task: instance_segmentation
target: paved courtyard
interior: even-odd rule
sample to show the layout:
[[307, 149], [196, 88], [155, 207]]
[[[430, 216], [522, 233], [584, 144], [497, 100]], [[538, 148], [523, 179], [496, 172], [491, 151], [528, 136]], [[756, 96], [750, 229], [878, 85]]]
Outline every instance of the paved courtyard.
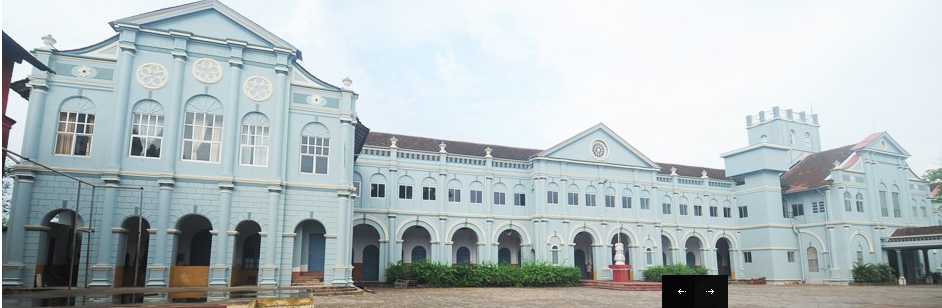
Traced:
[[[421, 289], [376, 289], [374, 294], [351, 296], [319, 297], [315, 299], [315, 307], [504, 307], [656, 307], [660, 306], [660, 292], [618, 291], [578, 287], [580, 288], [457, 288], [439, 289], [435, 288]], [[942, 307], [942, 287], [922, 286], [898, 287], [850, 286], [767, 286], [729, 285], [729, 307]]]

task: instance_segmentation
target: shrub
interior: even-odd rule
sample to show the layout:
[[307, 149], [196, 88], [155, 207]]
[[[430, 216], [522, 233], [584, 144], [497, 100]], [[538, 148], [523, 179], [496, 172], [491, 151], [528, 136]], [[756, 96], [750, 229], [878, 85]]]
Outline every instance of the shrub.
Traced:
[[644, 281], [661, 281], [663, 275], [706, 275], [708, 271], [706, 268], [699, 266], [689, 267], [685, 265], [669, 265], [665, 266], [656, 266], [647, 268], [643, 271]]
[[878, 264], [866, 263], [868, 264], [855, 263], [852, 270], [854, 282], [861, 283], [888, 283], [895, 282], [897, 278], [896, 270], [887, 264]]
[[579, 270], [574, 267], [564, 267], [538, 263], [528, 263], [519, 267], [490, 264], [474, 265], [450, 265], [435, 263], [399, 263], [386, 268], [387, 282], [393, 282], [399, 279], [407, 279], [416, 280], [417, 283], [433, 287], [520, 287], [553, 286], [572, 286], [578, 284], [581, 276]]

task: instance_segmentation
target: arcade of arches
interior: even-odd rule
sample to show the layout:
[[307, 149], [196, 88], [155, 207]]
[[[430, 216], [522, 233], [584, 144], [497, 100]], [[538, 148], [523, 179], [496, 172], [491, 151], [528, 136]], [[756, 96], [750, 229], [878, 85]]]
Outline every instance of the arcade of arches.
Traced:
[[[384, 264], [401, 261], [405, 263], [420, 262], [440, 258], [450, 259], [452, 264], [476, 264], [489, 260], [500, 265], [517, 266], [533, 257], [520, 231], [509, 227], [497, 232], [493, 248], [483, 242], [476, 229], [469, 227], [456, 227], [446, 243], [435, 242], [427, 226], [418, 224], [405, 228], [395, 245], [390, 245], [379, 225], [362, 222], [353, 226], [352, 260], [354, 281], [383, 281]], [[42, 223], [43, 228], [36, 269], [42, 276], [42, 286], [67, 286], [70, 280], [74, 286], [79, 275], [82, 242], [86, 231], [82, 227], [82, 218], [67, 208], [48, 213]], [[206, 217], [194, 213], [178, 218], [172, 240], [171, 287], [207, 286], [214, 238], [212, 225]], [[598, 279], [599, 264], [603, 267], [614, 263], [614, 243], [625, 244], [626, 263], [636, 267], [640, 264], [653, 265], [658, 247], [647, 246], [640, 250], [627, 233], [618, 232], [604, 246], [597, 242], [592, 233], [584, 231], [575, 234], [570, 244], [547, 245], [554, 264], [563, 264], [570, 262], [579, 269], [584, 279]], [[149, 244], [152, 238], [149, 221], [139, 216], [125, 217], [116, 233], [118, 237], [114, 276], [115, 287], [141, 287], [145, 286]], [[679, 260], [689, 266], [701, 266], [715, 268], [718, 274], [735, 276], [733, 243], [727, 237], [719, 237], [713, 245], [705, 246], [700, 237], [690, 236], [685, 239], [680, 249], [674, 248], [674, 241], [662, 235], [660, 239], [661, 264], [676, 264]], [[326, 260], [327, 230], [321, 222], [309, 218], [297, 224], [294, 229], [294, 250], [292, 256], [292, 282], [323, 281]], [[246, 220], [237, 224], [232, 235], [231, 267], [229, 285], [234, 286], [258, 285], [263, 230], [256, 221]], [[391, 258], [392, 249], [397, 250], [397, 258]], [[441, 252], [436, 246], [446, 249]], [[565, 248], [568, 255], [562, 255]]]

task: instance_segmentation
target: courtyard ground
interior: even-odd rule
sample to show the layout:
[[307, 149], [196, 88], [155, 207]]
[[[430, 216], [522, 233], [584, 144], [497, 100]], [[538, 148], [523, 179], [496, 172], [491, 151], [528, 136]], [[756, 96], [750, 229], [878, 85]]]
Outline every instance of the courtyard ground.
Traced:
[[[576, 287], [572, 288], [437, 288], [403, 289], [380, 288], [374, 290], [375, 294], [366, 293], [362, 295], [322, 297], [315, 298], [315, 307], [503, 307], [656, 307], [660, 307], [660, 291], [621, 291]], [[942, 307], [942, 286], [911, 286], [907, 287], [885, 286], [777, 286], [729, 285], [729, 307], [918, 307]]]

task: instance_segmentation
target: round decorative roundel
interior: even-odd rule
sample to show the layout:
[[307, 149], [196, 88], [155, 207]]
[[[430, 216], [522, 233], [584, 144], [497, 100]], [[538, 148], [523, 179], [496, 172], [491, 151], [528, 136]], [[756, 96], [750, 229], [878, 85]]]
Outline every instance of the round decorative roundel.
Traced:
[[307, 99], [308, 103], [313, 105], [317, 105], [319, 106], [324, 104], [325, 103], [325, 99], [319, 95], [310, 95], [312, 96], [308, 96]]
[[603, 159], [607, 156], [608, 152], [607, 146], [604, 141], [599, 140], [597, 140], [593, 142], [592, 147], [592, 152], [593, 156], [597, 159]]
[[93, 68], [83, 65], [79, 65], [81, 66], [76, 66], [72, 68], [71, 73], [74, 76], [82, 78], [91, 78], [97, 75], [97, 70]]
[[197, 60], [193, 63], [192, 72], [193, 76], [198, 80], [204, 83], [209, 84], [218, 82], [223, 77], [223, 70], [219, 62], [209, 58], [202, 58]]
[[243, 87], [245, 95], [251, 99], [255, 101], [262, 101], [266, 100], [270, 98], [273, 92], [273, 85], [271, 81], [261, 76], [252, 76], [245, 80]]
[[158, 89], [162, 87], [167, 83], [169, 75], [167, 69], [163, 65], [156, 63], [146, 63], [139, 66], [136, 73], [138, 83], [144, 87], [150, 89]]

